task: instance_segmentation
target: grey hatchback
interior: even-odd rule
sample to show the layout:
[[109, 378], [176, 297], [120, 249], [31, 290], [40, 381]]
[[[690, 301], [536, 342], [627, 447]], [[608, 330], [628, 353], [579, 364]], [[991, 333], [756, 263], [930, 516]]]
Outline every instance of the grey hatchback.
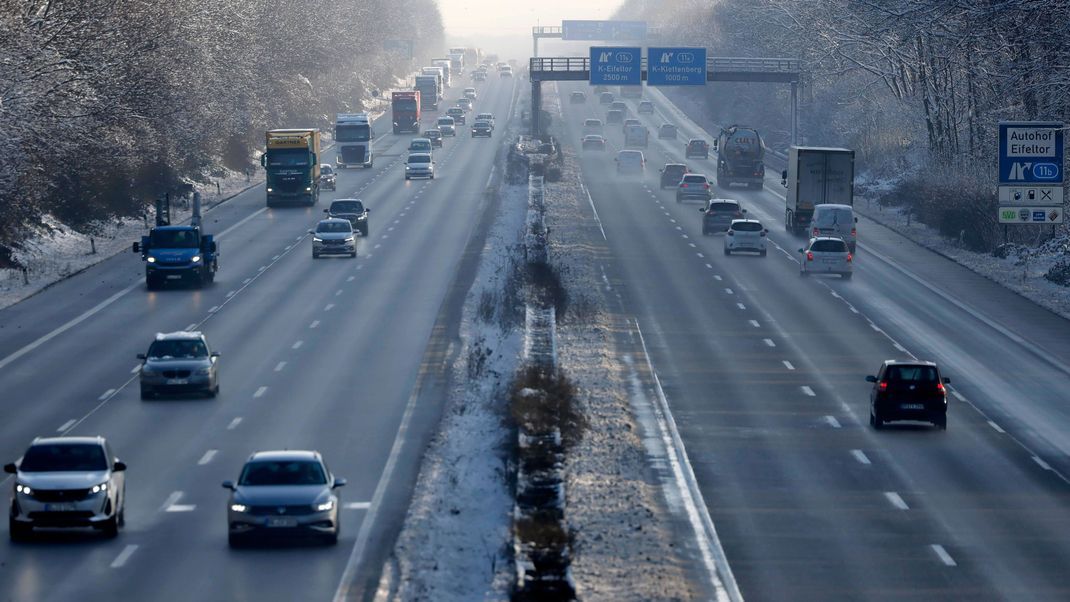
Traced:
[[331, 545], [337, 543], [339, 532], [339, 511], [340, 501], [334, 490], [347, 484], [345, 479], [333, 477], [318, 451], [258, 451], [248, 458], [236, 483], [228, 480], [223, 482], [223, 487], [231, 491], [227, 505], [228, 541], [230, 546], [237, 547], [245, 543], [254, 535], [297, 536], [314, 536]]
[[169, 333], [158, 333], [147, 353], [136, 356], [142, 361], [139, 372], [141, 400], [150, 399], [162, 394], [200, 392], [214, 398], [219, 392], [219, 370], [218, 363], [219, 353], [211, 352], [203, 333], [180, 331]]
[[877, 375], [866, 376], [866, 381], [873, 384], [870, 396], [870, 424], [876, 429], [882, 429], [886, 422], [900, 420], [913, 420], [930, 422], [943, 431], [947, 428], [947, 393], [945, 385], [950, 383], [950, 378], [942, 377], [936, 364], [928, 361], [908, 361], [886, 360]]
[[702, 235], [708, 235], [715, 232], [727, 231], [730, 227], [733, 220], [743, 218], [746, 210], [741, 208], [739, 202], [735, 200], [714, 198], [705, 207], [699, 210], [703, 214]]

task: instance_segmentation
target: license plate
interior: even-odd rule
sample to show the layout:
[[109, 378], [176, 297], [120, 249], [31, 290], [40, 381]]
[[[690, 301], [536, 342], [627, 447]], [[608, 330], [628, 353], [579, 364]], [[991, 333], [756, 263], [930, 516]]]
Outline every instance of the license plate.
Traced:
[[71, 503], [50, 503], [45, 505], [45, 512], [58, 512], [73, 511], [76, 509], [75, 504]]
[[189, 383], [188, 379], [167, 379], [166, 384], [171, 385], [185, 385]]
[[924, 410], [924, 404], [916, 403], [910, 403], [908, 404], [900, 404], [900, 408], [904, 410]]
[[182, 275], [173, 274], [172, 275], [168, 275], [167, 274], [166, 279], [171, 280], [178, 280], [182, 278]]
[[279, 528], [296, 527], [298, 522], [295, 518], [287, 517], [269, 517], [267, 520], [267, 527]]

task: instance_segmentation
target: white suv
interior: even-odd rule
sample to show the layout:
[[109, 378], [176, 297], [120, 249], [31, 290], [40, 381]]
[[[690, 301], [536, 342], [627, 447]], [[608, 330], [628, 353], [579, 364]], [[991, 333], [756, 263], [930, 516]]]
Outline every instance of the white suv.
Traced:
[[56, 437], [35, 439], [19, 461], [4, 465], [4, 471], [15, 475], [13, 496], [9, 518], [10, 539], [17, 541], [30, 538], [34, 527], [91, 527], [103, 531], [106, 536], [115, 537], [124, 521], [125, 483], [125, 464], [113, 456], [111, 448], [104, 437]]
[[803, 254], [800, 269], [800, 275], [805, 277], [811, 274], [839, 274], [844, 279], [851, 279], [853, 271], [852, 255], [846, 242], [840, 238], [830, 237], [818, 237], [811, 239], [807, 248], [798, 250]]
[[737, 219], [732, 221], [724, 238], [724, 255], [730, 255], [734, 252], [743, 251], [758, 252], [760, 256], [766, 256], [767, 231], [758, 219]]

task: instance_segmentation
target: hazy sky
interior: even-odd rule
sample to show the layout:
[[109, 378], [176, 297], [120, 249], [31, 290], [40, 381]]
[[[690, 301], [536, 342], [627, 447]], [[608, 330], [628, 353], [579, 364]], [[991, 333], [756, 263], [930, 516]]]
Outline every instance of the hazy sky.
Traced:
[[622, 0], [438, 0], [444, 21], [447, 35], [459, 36], [516, 33], [529, 35], [533, 25], [559, 25], [563, 19], [607, 19], [620, 4]]

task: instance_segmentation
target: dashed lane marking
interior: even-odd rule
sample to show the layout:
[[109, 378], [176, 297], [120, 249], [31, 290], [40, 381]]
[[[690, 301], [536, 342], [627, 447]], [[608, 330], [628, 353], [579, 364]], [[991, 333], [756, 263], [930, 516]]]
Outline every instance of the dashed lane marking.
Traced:
[[852, 449], [851, 452], [852, 456], [860, 463], [864, 465], [870, 465], [871, 461], [862, 450], [858, 449]]
[[227, 425], [227, 430], [234, 430], [242, 423], [243, 419], [242, 417], [236, 417]]
[[812, 389], [811, 387], [807, 386], [801, 386], [800, 388], [805, 395], [813, 397], [817, 395], [816, 394]]
[[61, 433], [66, 431], [73, 426], [77, 422], [74, 418], [62, 424], [56, 431]]
[[261, 386], [254, 392], [253, 397], [255, 398], [259, 398], [261, 397], [267, 392], [268, 388], [267, 386]]
[[931, 544], [930, 547], [936, 554], [939, 559], [945, 566], [952, 567], [958, 566], [956, 562], [944, 548], [941, 544]]
[[281, 361], [274, 367], [274, 372], [279, 372], [283, 370], [287, 363], [288, 362], [282, 361]]
[[320, 321], [319, 320], [315, 320], [310, 323], [309, 327], [310, 329], [314, 329], [318, 327], [320, 325]]
[[299, 349], [303, 344], [302, 340], [298, 340], [292, 345], [292, 349], [297, 350], [295, 349]]
[[129, 560], [131, 556], [135, 553], [139, 546], [135, 544], [128, 544], [113, 561], [110, 566], [111, 568], [115, 569], [122, 568]]
[[832, 427], [837, 429], [841, 428], [841, 424], [835, 416], [830, 415], [826, 415], [824, 418], [825, 422], [829, 424]]
[[773, 340], [769, 339], [770, 338], [767, 338], [763, 339], [764, 344], [768, 346], [769, 347], [776, 347], [776, 345]]
[[899, 494], [893, 491], [884, 492], [885, 497], [895, 508], [902, 510], [909, 510], [909, 507]]
[[98, 397], [98, 401], [102, 401], [108, 398], [115, 393], [116, 389], [109, 389], [106, 391]]
[[1051, 471], [1052, 467], [1046, 462], [1037, 455], [1033, 455], [1032, 460], [1045, 471]]
[[746, 308], [745, 304], [741, 303], [737, 303], [737, 308], [741, 310], [746, 310]]
[[1004, 434], [1005, 430], [1002, 428], [996, 423], [988, 419], [987, 423], [995, 430], [1000, 434]]
[[782, 364], [789, 370], [795, 370], [795, 368], [791, 362], [786, 360], [782, 360]]
[[366, 510], [370, 508], [371, 502], [348, 502], [342, 505], [344, 509], [351, 510]]
[[212, 461], [212, 460], [219, 451], [214, 449], [208, 449], [204, 454], [198, 461], [198, 465], [206, 465]]
[[754, 319], [750, 320], [749, 321], [750, 325], [756, 328], [758, 328], [760, 327], [760, 323], [756, 320], [752, 320]]

